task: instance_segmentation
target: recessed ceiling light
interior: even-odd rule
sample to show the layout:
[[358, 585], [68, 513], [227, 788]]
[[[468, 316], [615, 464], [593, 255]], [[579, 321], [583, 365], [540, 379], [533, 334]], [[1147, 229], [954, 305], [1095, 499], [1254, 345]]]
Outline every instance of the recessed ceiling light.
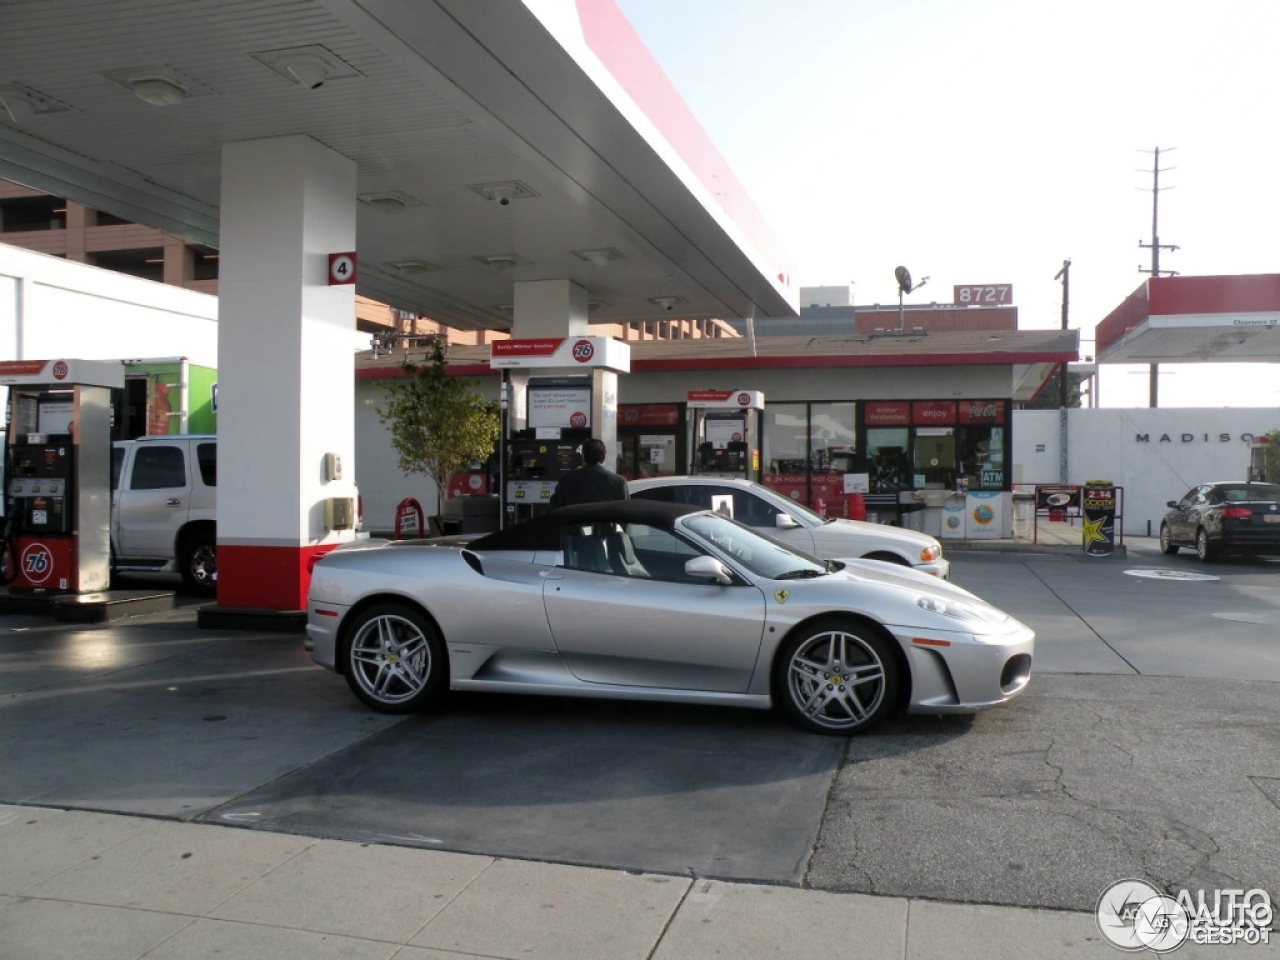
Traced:
[[409, 208], [422, 206], [422, 202], [402, 192], [396, 191], [387, 191], [379, 193], [358, 195], [358, 200], [376, 211], [386, 214], [398, 214]]
[[440, 270], [439, 266], [428, 261], [427, 260], [412, 260], [390, 261], [387, 265], [404, 274], [411, 275]]
[[606, 267], [611, 261], [624, 259], [624, 255], [612, 247], [578, 251], [574, 251], [575, 255], [597, 267]]
[[303, 87], [314, 90], [332, 81], [362, 76], [357, 70], [322, 45], [313, 44], [300, 47], [274, 50], [253, 54], [254, 58], [286, 79]]
[[156, 106], [167, 106], [181, 104], [186, 98], [186, 88], [175, 81], [163, 76], [145, 76], [130, 80], [129, 87], [139, 99]]

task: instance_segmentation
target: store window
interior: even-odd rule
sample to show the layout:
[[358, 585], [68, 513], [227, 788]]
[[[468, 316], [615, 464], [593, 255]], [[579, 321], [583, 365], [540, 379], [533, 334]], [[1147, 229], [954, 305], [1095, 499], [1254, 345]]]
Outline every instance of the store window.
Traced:
[[1006, 458], [1006, 400], [993, 401], [961, 401], [958, 405], [958, 421], [956, 450], [958, 474], [971, 490], [996, 491], [1007, 489]]
[[911, 481], [908, 456], [910, 438], [908, 427], [878, 427], [867, 429], [866, 449], [869, 468], [869, 491], [875, 493], [893, 492], [911, 487]]
[[865, 472], [865, 465], [857, 457], [856, 436], [856, 404], [852, 402], [768, 403], [763, 416], [763, 483], [793, 500], [836, 517], [849, 517], [850, 503], [845, 488], [845, 475]]
[[763, 415], [763, 456], [766, 467], [765, 474], [776, 477], [787, 476], [803, 477], [807, 470], [808, 452], [808, 423], [807, 404], [768, 404]]
[[977, 491], [1008, 490], [1008, 400], [918, 401], [868, 401], [862, 405], [870, 493], [890, 493], [901, 490], [966, 488]]

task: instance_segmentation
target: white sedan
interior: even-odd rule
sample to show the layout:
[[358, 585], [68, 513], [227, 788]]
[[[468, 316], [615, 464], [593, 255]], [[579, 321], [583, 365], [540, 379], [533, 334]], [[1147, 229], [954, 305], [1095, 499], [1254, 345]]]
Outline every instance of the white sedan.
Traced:
[[823, 516], [762, 485], [745, 480], [692, 476], [675, 476], [629, 481], [629, 494], [635, 498], [687, 504], [724, 513], [790, 546], [823, 559], [853, 558], [874, 559], [897, 563], [943, 579], [949, 577], [949, 561], [943, 558], [941, 544], [934, 537], [918, 532], [890, 526]]

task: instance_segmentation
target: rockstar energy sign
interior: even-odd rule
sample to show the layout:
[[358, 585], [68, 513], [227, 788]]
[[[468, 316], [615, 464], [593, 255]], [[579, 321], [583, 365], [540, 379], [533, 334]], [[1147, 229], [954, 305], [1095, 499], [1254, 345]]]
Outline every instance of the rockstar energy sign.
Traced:
[[1083, 519], [1082, 523], [1083, 547], [1086, 555], [1104, 557], [1109, 556], [1113, 553], [1115, 541], [1116, 491], [1112, 483], [1101, 481], [1089, 481], [1084, 486], [1082, 502]]

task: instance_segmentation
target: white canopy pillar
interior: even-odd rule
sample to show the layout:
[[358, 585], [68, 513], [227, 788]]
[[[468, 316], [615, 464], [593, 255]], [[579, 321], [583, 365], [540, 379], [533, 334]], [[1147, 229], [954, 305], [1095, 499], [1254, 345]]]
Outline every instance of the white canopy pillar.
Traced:
[[[589, 337], [587, 290], [568, 278], [536, 281], [523, 281], [514, 283], [514, 319], [512, 337], [519, 339]], [[592, 436], [603, 441], [610, 456], [616, 458], [619, 454], [616, 429], [618, 385], [615, 370], [593, 366], [588, 370], [592, 380], [592, 400], [591, 423]], [[578, 375], [587, 372], [580, 368], [544, 371], [551, 374]], [[517, 375], [513, 380], [513, 389], [518, 392], [525, 389], [527, 376]], [[513, 409], [522, 410], [525, 404], [517, 402]]]
[[[227, 144], [223, 149], [220, 215], [219, 343], [218, 607], [282, 610], [305, 610], [309, 558], [354, 535], [352, 531], [327, 529], [325, 499], [354, 497], [354, 285], [328, 285], [328, 254], [355, 250], [357, 164], [308, 137], [302, 135]], [[342, 476], [332, 479], [325, 459], [335, 453]]]
[[587, 336], [589, 331], [588, 321], [587, 290], [568, 278], [535, 281], [522, 281], [514, 283], [514, 317], [512, 337], [520, 339], [547, 338], [562, 338], [572, 336]]

